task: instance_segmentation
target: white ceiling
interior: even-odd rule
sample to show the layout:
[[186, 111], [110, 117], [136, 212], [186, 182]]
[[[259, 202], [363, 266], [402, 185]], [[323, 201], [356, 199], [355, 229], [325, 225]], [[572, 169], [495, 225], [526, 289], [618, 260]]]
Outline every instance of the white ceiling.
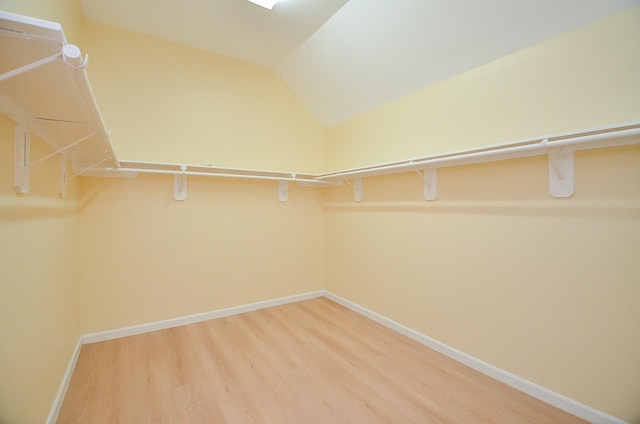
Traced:
[[82, 0], [83, 13], [90, 19], [177, 42], [246, 61], [275, 70], [291, 88], [322, 125], [331, 126], [488, 62], [603, 18], [620, 10], [640, 4], [639, 0], [281, 0], [271, 11], [244, 0]]

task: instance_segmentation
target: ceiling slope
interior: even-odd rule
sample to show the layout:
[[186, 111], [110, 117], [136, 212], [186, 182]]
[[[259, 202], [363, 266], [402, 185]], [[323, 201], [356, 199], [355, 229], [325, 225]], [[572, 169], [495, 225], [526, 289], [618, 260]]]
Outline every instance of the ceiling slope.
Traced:
[[192, 0], [179, 2], [171, 0], [81, 0], [86, 18], [185, 44], [273, 69], [279, 74], [321, 124], [331, 126], [486, 63], [600, 19], [629, 7], [640, 5], [640, 0], [375, 0], [282, 0], [270, 11], [243, 0]]
[[348, 0], [281, 0], [271, 11], [245, 0], [81, 0], [84, 16], [89, 19], [183, 44], [273, 69], [287, 58], [345, 4]]
[[389, 2], [365, 0], [351, 0], [277, 69], [284, 79], [321, 123], [330, 126], [504, 56], [594, 21], [631, 5], [635, 1], [563, 0], [485, 0], [481, 1], [405, 0]]

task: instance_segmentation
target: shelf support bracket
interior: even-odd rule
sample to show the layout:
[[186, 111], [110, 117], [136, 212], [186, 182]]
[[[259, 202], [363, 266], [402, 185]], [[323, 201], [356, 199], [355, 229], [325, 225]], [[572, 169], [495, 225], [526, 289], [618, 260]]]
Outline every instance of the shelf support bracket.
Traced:
[[363, 190], [362, 177], [355, 177], [354, 180], [353, 184], [350, 183], [348, 179], [343, 180], [346, 181], [354, 190], [354, 201], [359, 203], [362, 199], [363, 195]]
[[25, 73], [50, 63], [62, 57], [62, 53], [57, 53], [57, 54], [47, 57], [32, 63], [4, 73], [0, 75], [0, 82], [5, 80]]
[[437, 168], [425, 168], [422, 173], [418, 170], [415, 171], [424, 183], [424, 199], [428, 201], [436, 200], [437, 196]]
[[57, 154], [61, 154], [67, 150], [70, 149], [94, 136], [100, 134], [96, 131], [81, 138], [73, 143], [69, 144], [62, 148], [50, 153], [43, 157], [31, 163], [31, 166], [34, 166], [48, 159]]
[[65, 154], [61, 152], [60, 157], [60, 195], [63, 199], [67, 197], [67, 173], [68, 169], [67, 158]]
[[292, 181], [284, 180], [280, 180], [278, 181], [279, 187], [279, 201], [282, 202], [287, 202], [288, 200], [288, 193], [291, 186], [296, 177], [296, 174], [292, 174]]
[[25, 194], [29, 192], [30, 172], [30, 134], [25, 125], [15, 125], [15, 156], [14, 179], [15, 188], [17, 192]]
[[88, 167], [80, 168], [78, 172], [77, 172], [71, 176], [66, 178], [67, 182], [70, 181], [75, 178], [79, 177], [83, 175], [88, 171], [90, 171], [105, 162], [109, 160], [112, 160], [113, 158], [109, 156], [104, 158], [99, 161]]
[[566, 197], [570, 197], [574, 194], [575, 188], [574, 161], [574, 150], [566, 147], [550, 148], [548, 152], [549, 160], [549, 192], [551, 196], [559, 198]]
[[186, 171], [187, 165], [181, 165], [181, 174], [173, 174], [173, 196], [174, 200], [179, 201], [183, 201], [187, 199], [187, 178]]

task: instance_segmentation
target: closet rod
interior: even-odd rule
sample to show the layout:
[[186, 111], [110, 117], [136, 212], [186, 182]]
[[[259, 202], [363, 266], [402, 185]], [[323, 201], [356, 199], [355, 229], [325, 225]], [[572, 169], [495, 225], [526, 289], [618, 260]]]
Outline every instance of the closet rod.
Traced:
[[262, 180], [281, 181], [287, 181], [322, 186], [330, 186], [335, 184], [315, 179], [303, 178], [296, 177], [293, 173], [290, 177], [233, 173], [206, 172], [190, 171], [137, 168], [120, 167], [116, 169], [111, 168], [93, 169], [84, 175], [91, 176], [91, 172], [104, 172], [116, 175], [120, 173], [124, 174], [129, 173], [142, 173], [153, 174], [176, 175], [215, 177]]
[[[405, 172], [430, 168], [435, 169], [444, 167], [544, 155], [564, 147], [573, 151], [636, 144], [640, 144], [640, 139], [634, 136], [640, 135], [640, 121], [610, 127], [587, 130], [579, 132], [562, 134], [461, 151], [401, 161], [344, 170], [326, 174], [300, 174], [281, 172], [226, 168], [212, 168], [209, 172], [206, 165], [185, 165], [185, 170], [178, 164], [126, 161], [119, 161], [120, 168], [109, 167], [90, 170], [82, 175], [91, 176], [114, 176], [137, 173], [200, 176], [279, 181], [288, 181], [317, 186], [335, 186], [347, 178], [363, 177]], [[194, 167], [198, 170], [188, 170]]]
[[315, 178], [320, 181], [342, 179], [349, 177], [356, 177], [373, 176], [417, 170], [425, 168], [434, 168], [463, 165], [501, 160], [543, 155], [550, 150], [565, 147], [570, 147], [574, 150], [581, 150], [635, 144], [639, 144], [640, 140], [635, 139], [627, 140], [618, 140], [622, 138], [640, 135], [640, 121], [620, 126], [586, 131], [571, 135], [566, 134], [534, 139], [481, 149], [475, 149], [434, 156], [351, 169], [320, 175]]

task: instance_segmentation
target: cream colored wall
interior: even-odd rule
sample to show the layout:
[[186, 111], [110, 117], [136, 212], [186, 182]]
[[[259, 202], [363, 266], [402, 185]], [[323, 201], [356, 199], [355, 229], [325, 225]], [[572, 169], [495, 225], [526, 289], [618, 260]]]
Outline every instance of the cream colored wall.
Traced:
[[303, 172], [321, 172], [324, 166], [324, 130], [310, 115], [291, 91], [274, 72], [257, 66], [105, 25], [89, 21], [85, 23], [86, 49], [90, 54], [89, 75], [107, 126], [112, 132], [112, 141], [120, 159], [182, 163]]
[[[0, 351], [0, 421], [43, 422], [78, 335], [325, 288], [520, 376], [631, 422], [640, 419], [634, 400], [640, 396], [640, 374], [635, 359], [640, 355], [637, 252], [640, 248], [639, 149], [634, 147], [579, 153], [577, 160], [577, 193], [572, 199], [550, 199], [546, 190], [546, 161], [536, 158], [439, 170], [439, 200], [426, 204], [420, 197], [422, 184], [415, 174], [365, 179], [365, 202], [355, 206], [348, 186], [322, 191], [326, 209], [318, 205], [315, 189], [292, 187], [289, 203], [278, 203], [276, 183], [189, 178], [189, 200], [173, 201], [170, 177], [143, 176], [135, 180], [81, 179], [79, 191], [64, 202], [57, 200], [57, 161], [47, 162], [34, 172], [32, 195], [15, 196], [12, 186], [12, 125], [3, 120], [0, 125], [3, 154], [0, 227], [3, 276], [16, 282], [0, 286], [3, 333]], [[77, 22], [78, 1], [2, 3], [6, 10], [63, 22], [68, 38], [90, 54], [89, 76], [120, 158], [316, 172], [378, 162], [555, 132], [638, 119], [638, 57], [638, 8], [498, 61], [329, 130], [325, 164], [324, 133], [273, 72], [92, 22]], [[85, 28], [84, 43], [74, 40]]]
[[[640, 249], [640, 146], [579, 152], [576, 156], [576, 194], [570, 199], [552, 199], [547, 192], [548, 161], [541, 157], [441, 169], [438, 173], [438, 199], [432, 203], [422, 200], [422, 182], [414, 173], [364, 179], [364, 201], [355, 204], [350, 186], [325, 190], [327, 289], [493, 365], [597, 409], [634, 423], [640, 421], [640, 365], [640, 302], [638, 253]], [[640, 8], [635, 8], [487, 65], [328, 130], [327, 165], [332, 170], [578, 129], [638, 120], [640, 116], [640, 55]]]
[[[27, 196], [17, 196], [13, 189], [13, 124], [3, 119], [1, 123], [3, 154], [0, 229], [3, 274], [11, 284], [1, 285], [2, 332], [0, 398], [0, 422], [43, 422], [50, 408], [79, 334], [158, 320], [321, 289], [324, 281], [323, 215], [314, 190], [291, 188], [289, 203], [278, 202], [277, 183], [244, 182], [189, 178], [189, 201], [176, 203], [171, 197], [171, 177], [141, 177], [137, 180], [85, 180], [79, 195], [73, 183], [69, 200], [57, 200], [58, 160], [52, 159], [32, 172], [32, 190]], [[85, 23], [78, 20], [79, 2], [61, 0], [55, 3], [18, 2], [3, 4], [4, 10], [61, 22], [69, 41], [81, 45], [90, 56], [89, 76], [120, 158], [316, 172], [323, 170], [324, 132], [273, 72], [255, 66], [90, 22], [84, 42], [80, 42]], [[34, 140], [34, 158], [48, 151]]]
[[[59, 161], [55, 158], [45, 161], [32, 169], [29, 195], [17, 195], [13, 187], [14, 124], [0, 114], [0, 275], [0, 389], [0, 423], [41, 423], [46, 420], [79, 337], [78, 280], [78, 225], [77, 182], [70, 182], [67, 200], [61, 200], [58, 194]], [[1, 3], [2, 10], [62, 23], [68, 42], [81, 45], [83, 23], [79, 0], [50, 0], [44, 1], [6, 0]], [[34, 137], [32, 143], [32, 158], [42, 157], [50, 150]]]
[[[41, 423], [45, 421], [53, 402], [79, 336], [79, 321], [77, 276], [78, 258], [78, 219], [77, 186], [70, 183], [67, 200], [60, 199], [58, 182], [59, 164], [57, 159], [45, 161], [32, 169], [29, 195], [17, 195], [13, 187], [14, 124], [0, 114], [0, 376], [0, 423]], [[43, 157], [49, 150], [34, 137], [32, 143], [32, 158]]]
[[545, 135], [637, 120], [640, 116], [640, 56], [636, 52], [640, 51], [640, 7], [636, 7], [548, 41], [508, 56], [387, 105], [330, 129], [327, 138], [327, 170], [335, 170], [386, 162]]
[[327, 289], [477, 358], [575, 400], [630, 422], [640, 422], [640, 331], [640, 261], [640, 145], [579, 153], [576, 157], [576, 194], [570, 199], [552, 199], [547, 192], [547, 161], [540, 157], [438, 170], [438, 200], [429, 203], [422, 199], [422, 182], [415, 173], [363, 179], [364, 200], [356, 204], [349, 186], [325, 190], [326, 222]]
[[315, 189], [292, 186], [286, 204], [278, 201], [278, 183], [188, 177], [188, 200], [181, 202], [172, 199], [172, 177], [146, 175], [134, 180], [82, 179], [80, 241], [81, 254], [80, 265], [82, 334], [171, 318], [323, 289], [324, 280], [324, 230], [323, 211], [316, 197]]
[[[323, 284], [323, 218], [313, 190], [293, 188], [289, 202], [279, 203], [276, 182], [254, 182], [189, 178], [189, 198], [185, 203], [172, 200], [172, 178], [147, 176], [132, 180], [83, 180], [81, 230], [81, 320], [83, 333], [111, 329], [320, 289]], [[275, 73], [264, 68], [94, 22], [85, 22], [86, 48], [90, 55], [89, 77], [108, 128], [112, 130], [113, 145], [120, 159], [215, 165], [246, 168], [316, 172], [323, 170], [325, 133]]]

